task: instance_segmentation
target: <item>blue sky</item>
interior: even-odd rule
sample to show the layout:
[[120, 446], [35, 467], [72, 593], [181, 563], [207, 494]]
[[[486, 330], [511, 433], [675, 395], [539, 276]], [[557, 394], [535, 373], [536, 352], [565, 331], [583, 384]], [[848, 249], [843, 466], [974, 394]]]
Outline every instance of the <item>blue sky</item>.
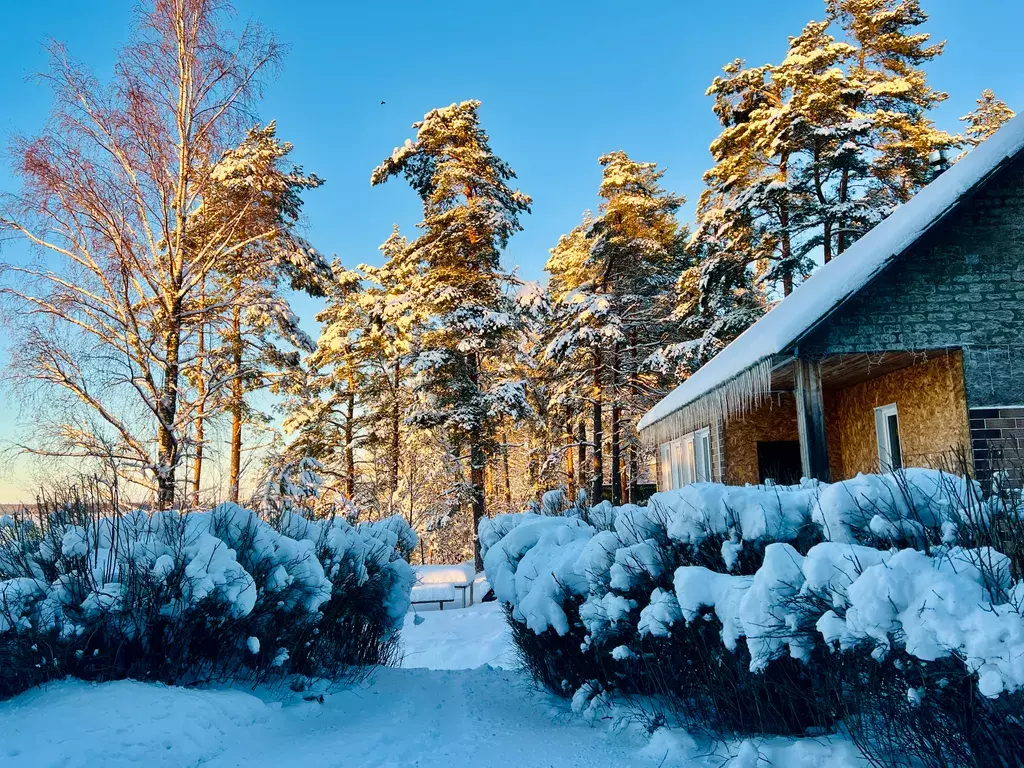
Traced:
[[[291, 47], [278, 77], [266, 88], [261, 117], [277, 120], [280, 136], [295, 143], [295, 159], [328, 182], [307, 197], [308, 235], [315, 245], [350, 265], [377, 260], [377, 248], [397, 222], [411, 236], [419, 214], [413, 193], [397, 181], [370, 189], [370, 170], [413, 132], [410, 124], [431, 108], [470, 98], [482, 100], [481, 116], [495, 149], [518, 173], [520, 187], [534, 198], [534, 210], [508, 248], [507, 259], [525, 279], [541, 279], [548, 249], [596, 203], [600, 153], [618, 149], [666, 168], [665, 186], [689, 197], [688, 218], [710, 159], [707, 148], [718, 128], [705, 89], [722, 65], [738, 56], [757, 64], [781, 59], [788, 39], [808, 21], [823, 16], [823, 0], [780, 0], [585, 2], [519, 0], [511, 3], [314, 0], [239, 0], [239, 16], [258, 19]], [[49, 97], [45, 88], [29, 77], [45, 68], [44, 41], [48, 36], [67, 42], [72, 53], [104, 78], [111, 72], [118, 46], [128, 37], [135, 0], [9, 0], [4, 7], [5, 36], [0, 51], [0, 133], [33, 132], [45, 121]], [[1024, 7], [1018, 0], [923, 0], [933, 38], [948, 40], [946, 53], [928, 69], [932, 85], [951, 94], [934, 115], [940, 126], [953, 131], [984, 87], [991, 87], [1014, 108], [1024, 107], [1024, 87], [1017, 52]], [[15, 433], [17, 414], [0, 404], [0, 442]], [[0, 464], [0, 502], [18, 494], [16, 478]], [[296, 305], [311, 330], [316, 304], [302, 300]], [[13, 188], [6, 165], [0, 163], [0, 189]]]

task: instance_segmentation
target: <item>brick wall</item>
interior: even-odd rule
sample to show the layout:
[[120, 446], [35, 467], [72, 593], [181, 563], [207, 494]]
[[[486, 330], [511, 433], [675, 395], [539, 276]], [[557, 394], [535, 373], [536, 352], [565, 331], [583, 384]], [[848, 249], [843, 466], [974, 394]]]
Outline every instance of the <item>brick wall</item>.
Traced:
[[993, 471], [1006, 470], [1014, 487], [1020, 487], [1023, 480], [1024, 456], [1024, 405], [990, 408], [974, 408], [969, 411], [971, 439], [976, 475], [984, 484], [989, 482]]
[[1024, 160], [1019, 157], [906, 253], [798, 345], [802, 354], [950, 348], [963, 348], [963, 367], [968, 407], [993, 407], [1009, 402], [1024, 402]]

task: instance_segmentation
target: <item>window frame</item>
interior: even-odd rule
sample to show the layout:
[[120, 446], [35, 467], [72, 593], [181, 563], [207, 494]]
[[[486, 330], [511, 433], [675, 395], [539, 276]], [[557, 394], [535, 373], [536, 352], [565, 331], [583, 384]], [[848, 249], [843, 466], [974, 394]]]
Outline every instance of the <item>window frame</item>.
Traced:
[[710, 427], [706, 427], [685, 434], [672, 440], [659, 444], [659, 457], [662, 463], [659, 479], [665, 490], [677, 490], [687, 485], [697, 482], [712, 482]]
[[[880, 471], [884, 473], [896, 471], [903, 468], [903, 442], [898, 408], [897, 403], [894, 402], [874, 408], [877, 447]], [[896, 442], [895, 451], [892, 442], [892, 434], [890, 430], [890, 418], [895, 418], [896, 434]], [[895, 452], [897, 462], [892, 460]]]

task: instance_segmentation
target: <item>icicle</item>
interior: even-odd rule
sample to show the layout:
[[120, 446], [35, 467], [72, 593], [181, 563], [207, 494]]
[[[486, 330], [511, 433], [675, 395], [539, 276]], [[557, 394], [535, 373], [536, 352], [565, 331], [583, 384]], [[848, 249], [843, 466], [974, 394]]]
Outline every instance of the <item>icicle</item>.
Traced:
[[770, 396], [773, 358], [767, 357], [749, 367], [725, 383], [683, 406], [641, 431], [641, 439], [645, 445], [650, 446], [661, 444], [693, 430], [714, 423], [719, 419], [726, 421], [731, 417], [747, 413], [756, 408]]

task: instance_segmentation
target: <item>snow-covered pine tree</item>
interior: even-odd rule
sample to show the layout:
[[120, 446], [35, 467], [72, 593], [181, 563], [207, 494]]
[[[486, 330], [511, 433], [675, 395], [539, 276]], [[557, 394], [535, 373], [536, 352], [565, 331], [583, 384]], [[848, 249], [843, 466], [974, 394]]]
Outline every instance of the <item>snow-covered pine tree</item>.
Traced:
[[502, 379], [497, 366], [515, 342], [519, 327], [515, 304], [505, 291], [512, 277], [501, 269], [500, 255], [512, 234], [520, 229], [519, 217], [530, 210], [530, 198], [507, 184], [515, 175], [510, 166], [491, 152], [489, 138], [478, 122], [479, 101], [472, 100], [433, 110], [414, 126], [418, 137], [400, 147], [372, 173], [371, 184], [377, 185], [402, 174], [420, 197], [423, 207], [422, 234], [409, 244], [410, 258], [423, 263], [424, 269], [413, 298], [428, 318], [415, 365], [422, 399], [414, 418], [419, 425], [442, 427], [468, 449], [476, 562], [482, 567], [475, 528], [485, 514], [484, 477], [486, 455], [501, 417], [522, 415], [528, 409], [523, 382]]
[[768, 66], [747, 68], [744, 61], [738, 59], [726, 65], [707, 90], [707, 95], [714, 97], [714, 111], [723, 129], [709, 148], [716, 164], [704, 176], [706, 188], [698, 202], [697, 237], [708, 236], [733, 243], [735, 254], [745, 254], [746, 263], [756, 265], [759, 279], [781, 277], [784, 293], [792, 289], [792, 279], [789, 187], [789, 158], [792, 148], [782, 140], [786, 126], [778, 118], [783, 108], [783, 95]]
[[[371, 319], [361, 304], [365, 291], [360, 273], [345, 268], [336, 259], [331, 267], [332, 277], [326, 294], [327, 306], [315, 318], [324, 326], [314, 351], [305, 362], [313, 374], [312, 387], [316, 395], [310, 415], [305, 421], [315, 434], [324, 429], [324, 422], [333, 426], [323, 443], [311, 454], [323, 464], [325, 473], [341, 480], [339, 490], [350, 502], [355, 500], [357, 479], [355, 454], [367, 418], [357, 408], [357, 400], [363, 388], [367, 367], [364, 355], [364, 336]], [[292, 424], [297, 425], [307, 405], [299, 401], [299, 409], [292, 411]]]
[[[826, 0], [829, 17], [841, 26], [855, 50], [849, 68], [849, 76], [863, 87], [864, 97], [855, 105], [859, 111], [874, 120], [869, 137], [872, 154], [870, 159], [871, 201], [881, 219], [895, 206], [907, 200], [934, 176], [930, 163], [931, 153], [948, 151], [957, 145], [957, 137], [937, 129], [928, 115], [929, 111], [949, 96], [930, 87], [922, 66], [942, 54], [944, 42], [929, 45], [930, 35], [918, 30], [929, 19], [917, 0]], [[836, 253], [842, 253], [859, 235], [858, 229], [841, 227], [837, 237]], [[851, 171], [841, 184], [856, 183]]]
[[672, 316], [685, 340], [662, 348], [659, 352], [661, 361], [653, 360], [648, 364], [658, 363], [678, 380], [686, 377], [706, 362], [751, 325], [768, 309], [768, 300], [762, 288], [756, 284], [745, 255], [739, 248], [744, 241], [742, 235], [736, 242], [719, 237], [716, 229], [705, 225], [695, 231], [687, 245], [691, 264], [680, 274], [675, 286], [676, 307]]
[[609, 297], [616, 320], [613, 332], [606, 337], [608, 368], [607, 384], [611, 403], [610, 438], [612, 503], [621, 504], [625, 488], [633, 499], [638, 471], [639, 443], [633, 425], [663, 392], [657, 369], [644, 364], [653, 352], [680, 339], [676, 324], [670, 320], [673, 311], [672, 286], [686, 264], [685, 244], [688, 234], [675, 217], [685, 199], [659, 186], [664, 173], [655, 163], [632, 161], [624, 151], [603, 155], [599, 160], [604, 169], [599, 195], [604, 198], [590, 232], [591, 257], [597, 268], [602, 292]]
[[[926, 113], [946, 96], [929, 88], [920, 66], [941, 53], [942, 45], [927, 45], [928, 35], [912, 32], [927, 19], [915, 0], [828, 0], [829, 19], [808, 24], [790, 43], [786, 59], [778, 65], [747, 68], [740, 59], [730, 63], [709, 88], [723, 131], [710, 147], [716, 165], [705, 174], [706, 189], [699, 201], [693, 248], [702, 263], [679, 284], [683, 312], [711, 323], [710, 304], [732, 305], [726, 297], [743, 290], [751, 270], [755, 286], [769, 293], [774, 284], [788, 294], [798, 278], [809, 273], [819, 253], [825, 262], [840, 253], [934, 175], [928, 160], [933, 151], [949, 149], [957, 139], [935, 128]], [[839, 42], [827, 30], [836, 22], [850, 38]], [[740, 318], [764, 303], [740, 301]]]
[[[581, 224], [563, 236], [552, 250], [544, 269], [550, 274], [548, 287], [551, 318], [547, 331], [543, 355], [545, 371], [550, 374], [549, 387], [551, 400], [566, 409], [567, 418], [575, 418], [584, 436], [578, 441], [583, 449], [579, 453], [581, 484], [596, 503], [602, 498], [604, 489], [603, 415], [606, 394], [603, 374], [606, 331], [620, 335], [615, 327], [608, 298], [602, 294], [598, 266], [591, 256], [590, 234], [595, 219], [587, 212]], [[588, 413], [591, 421], [591, 439], [588, 444], [585, 438]], [[590, 467], [586, 468], [586, 447], [590, 447]]]
[[[593, 443], [590, 490], [592, 498], [600, 499], [604, 485], [604, 407], [608, 404], [611, 502], [619, 505], [627, 494], [631, 499], [639, 471], [638, 445], [631, 425], [662, 391], [658, 380], [665, 367], [648, 364], [652, 354], [679, 340], [678, 324], [670, 320], [674, 309], [673, 284], [685, 265], [685, 233], [674, 216], [684, 200], [659, 186], [664, 173], [653, 163], [635, 162], [620, 150], [598, 158], [604, 169], [599, 194], [603, 199], [596, 217], [585, 216], [583, 223], [561, 238], [548, 259], [553, 320], [544, 356], [558, 365], [552, 392], [567, 407], [566, 422], [589, 406], [592, 416]], [[582, 392], [588, 392], [589, 399], [571, 408]]]
[[683, 340], [662, 346], [656, 366], [680, 379], [690, 374], [763, 313], [768, 279], [781, 278], [783, 292], [791, 288], [795, 269], [792, 218], [797, 207], [791, 199], [790, 156], [793, 152], [788, 119], [784, 119], [784, 93], [767, 66], [748, 68], [739, 58], [723, 67], [723, 75], [715, 78], [707, 93], [714, 96], [714, 110], [723, 130], [709, 148], [716, 163], [704, 176], [705, 188], [698, 201], [695, 227], [687, 246], [688, 262], [676, 281], [674, 317]]
[[813, 257], [820, 252], [822, 261], [829, 262], [836, 252], [840, 234], [845, 243], [880, 220], [866, 195], [866, 180], [870, 178], [870, 139], [874, 118], [860, 113], [855, 106], [864, 99], [864, 87], [846, 73], [846, 68], [857, 50], [851, 45], [837, 40], [828, 33], [829, 21], [811, 21], [798, 36], [791, 38], [786, 58], [772, 69], [772, 76], [784, 93], [785, 101], [779, 120], [781, 137], [773, 140], [786, 145], [791, 158], [792, 176], [788, 191], [790, 202], [793, 270], [807, 275], [813, 268]]
[[976, 102], [976, 109], [958, 119], [966, 124], [964, 132], [966, 142], [972, 146], [976, 146], [991, 136], [1006, 122], [1015, 117], [1015, 112], [1003, 101], [996, 97], [992, 89], [985, 89]]
[[[524, 283], [516, 297], [525, 329], [521, 353], [518, 357], [523, 379], [528, 383], [528, 395], [532, 408], [531, 418], [509, 427], [524, 443], [520, 461], [525, 464], [528, 495], [531, 500], [539, 499], [546, 490], [566, 486], [571, 499], [576, 497], [578, 479], [575, 466], [576, 450], [574, 429], [577, 394], [566, 387], [559, 373], [559, 366], [545, 356], [544, 352], [554, 315], [548, 288], [536, 282]], [[510, 451], [506, 450], [503, 460], [507, 461]]]
[[[421, 315], [416, 302], [410, 298], [411, 287], [416, 284], [420, 265], [406, 260], [409, 245], [396, 229], [380, 249], [386, 259], [381, 267], [360, 265], [358, 271], [348, 270], [336, 262], [333, 268], [335, 279], [327, 298], [328, 306], [316, 317], [324, 327], [309, 364], [322, 371], [323, 387], [345, 393], [345, 413], [352, 413], [337, 449], [342, 451], [348, 486], [353, 493], [357, 483], [368, 488], [360, 506], [380, 515], [392, 515], [399, 483], [401, 459], [408, 426], [404, 424], [411, 407], [411, 363], [414, 358]], [[364, 462], [367, 472], [357, 472], [353, 453], [357, 441], [369, 454]], [[383, 468], [366, 465], [382, 461]]]
[[220, 295], [227, 298], [220, 318], [214, 322], [222, 346], [210, 354], [220, 356], [230, 388], [221, 405], [231, 418], [229, 497], [237, 502], [240, 484], [243, 422], [255, 415], [246, 398], [248, 393], [274, 386], [275, 377], [299, 366], [300, 351], [312, 351], [313, 343], [302, 329], [284, 294], [286, 287], [322, 296], [331, 270], [316, 250], [297, 233], [304, 191], [321, 186], [322, 180], [286, 162], [293, 145], [278, 140], [274, 122], [252, 128], [238, 146], [226, 152], [210, 173], [211, 183], [196, 218], [200, 231], [233, 228], [236, 246], [230, 257], [214, 264]]

